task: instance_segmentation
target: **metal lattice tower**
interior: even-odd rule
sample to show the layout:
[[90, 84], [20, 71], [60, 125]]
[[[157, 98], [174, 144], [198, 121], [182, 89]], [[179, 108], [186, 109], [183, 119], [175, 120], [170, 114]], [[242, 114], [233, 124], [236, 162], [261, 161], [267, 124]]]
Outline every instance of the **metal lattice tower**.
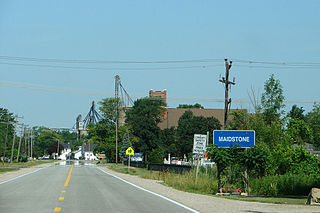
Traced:
[[83, 125], [84, 129], [87, 129], [89, 124], [95, 124], [99, 122], [102, 118], [102, 117], [95, 109], [95, 103], [96, 102], [92, 101], [92, 105], [90, 109], [88, 114], [86, 116], [83, 121]]

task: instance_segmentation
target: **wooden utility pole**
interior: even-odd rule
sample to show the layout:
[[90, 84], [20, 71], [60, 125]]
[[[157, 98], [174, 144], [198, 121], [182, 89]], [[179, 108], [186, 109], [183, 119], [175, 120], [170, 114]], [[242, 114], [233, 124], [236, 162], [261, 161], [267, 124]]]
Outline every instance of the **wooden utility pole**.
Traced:
[[24, 135], [23, 132], [24, 128], [24, 124], [22, 124], [21, 133], [19, 140], [18, 150], [17, 157], [17, 162], [19, 162], [20, 147], [21, 147], [22, 136]]
[[119, 96], [119, 89], [120, 79], [119, 75], [116, 75], [115, 78], [115, 91], [116, 107], [116, 115], [115, 122], [116, 138], [116, 165], [118, 162], [118, 122], [119, 124], [118, 120], [119, 100], [118, 102]]
[[33, 161], [33, 130], [31, 126], [31, 157]]
[[232, 65], [232, 61], [228, 62], [228, 59], [225, 59], [225, 63], [226, 71], [225, 77], [221, 77], [223, 78], [220, 80], [218, 80], [224, 84], [225, 84], [225, 102], [224, 119], [224, 128], [226, 127], [227, 123], [229, 108], [230, 110], [229, 106], [231, 103], [231, 98], [228, 98], [229, 88], [231, 88], [231, 85], [235, 85], [234, 79], [233, 82], [229, 81], [229, 72]]
[[57, 160], [59, 156], [59, 138], [57, 141]]
[[16, 131], [18, 120], [18, 116], [15, 116], [15, 123], [14, 132], [12, 146], [11, 155], [10, 162], [11, 164], [13, 160], [13, 156], [15, 141]]

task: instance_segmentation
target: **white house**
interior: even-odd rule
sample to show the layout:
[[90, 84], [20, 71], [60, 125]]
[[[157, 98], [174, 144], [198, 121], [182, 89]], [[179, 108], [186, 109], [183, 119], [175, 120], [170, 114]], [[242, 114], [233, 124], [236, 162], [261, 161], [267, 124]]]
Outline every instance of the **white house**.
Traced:
[[78, 150], [73, 152], [72, 154], [74, 158], [74, 159], [78, 159], [82, 158], [86, 160], [98, 160], [98, 158], [94, 155], [93, 151], [95, 146], [97, 145], [95, 144], [85, 144], [87, 145], [80, 146], [79, 145]]
[[98, 158], [94, 155], [93, 151], [95, 146], [97, 145], [95, 144], [87, 144], [83, 146], [84, 155], [84, 159], [87, 160], [98, 160]]
[[64, 148], [61, 153], [59, 157], [57, 158], [60, 160], [66, 160], [70, 157], [71, 153], [71, 148], [70, 143], [62, 145], [64, 146]]

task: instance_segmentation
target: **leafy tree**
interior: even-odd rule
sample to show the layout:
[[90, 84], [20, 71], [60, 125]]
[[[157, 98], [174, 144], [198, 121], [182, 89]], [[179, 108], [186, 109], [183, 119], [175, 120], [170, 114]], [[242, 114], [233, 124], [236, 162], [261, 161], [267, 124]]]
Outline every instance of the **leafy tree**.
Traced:
[[104, 121], [110, 124], [110, 125], [114, 125], [116, 120], [117, 110], [117, 106], [121, 105], [120, 104], [120, 99], [112, 98], [106, 98], [99, 102], [100, 108], [99, 106], [99, 110], [101, 111], [103, 118], [107, 121]]
[[180, 105], [176, 108], [183, 108], [192, 109], [190, 108], [204, 109], [204, 108], [201, 104], [197, 103], [193, 105], [183, 104], [178, 104]]
[[280, 81], [275, 79], [273, 74], [272, 74], [269, 79], [265, 82], [264, 89], [265, 90], [261, 98], [261, 107], [263, 111], [263, 113], [265, 117], [266, 122], [269, 124], [274, 121], [278, 119], [279, 119], [280, 115], [284, 112], [283, 109], [285, 107], [284, 103], [284, 99], [282, 86], [280, 83]]
[[303, 107], [300, 107], [300, 109], [297, 105], [293, 105], [290, 111], [287, 116], [288, 117], [292, 119], [303, 120], [305, 120], [305, 115], [303, 114], [305, 110], [304, 111]]
[[76, 147], [82, 145], [80, 140], [79, 142], [78, 140], [78, 136], [76, 132], [63, 131], [61, 132], [57, 132], [61, 137], [63, 143], [70, 143], [72, 151], [73, 149], [74, 151]]
[[7, 126], [7, 122], [13, 122], [14, 122], [14, 119], [13, 114], [8, 111], [8, 109], [2, 108], [0, 108], [0, 156], [4, 156], [5, 155], [6, 157], [10, 156], [11, 150], [10, 148], [12, 144], [12, 139], [14, 132], [14, 125], [11, 123], [9, 123]]
[[173, 127], [170, 128], [161, 130], [161, 137], [160, 135], [162, 150], [164, 151], [165, 155], [169, 154], [169, 153], [173, 156], [179, 156], [178, 149], [176, 142], [176, 129]]
[[133, 131], [133, 135], [139, 138], [138, 142], [133, 146], [137, 152], [142, 152], [144, 156], [144, 160], [147, 161], [147, 157], [151, 150], [158, 148], [160, 143], [160, 135], [161, 131], [159, 127], [158, 128], [158, 123], [162, 120], [164, 111], [163, 105], [164, 105], [163, 101], [159, 99], [146, 98], [142, 98], [135, 101], [133, 107], [126, 112], [126, 123], [131, 126]]
[[227, 149], [229, 148], [220, 148], [215, 145], [210, 145], [207, 150], [208, 154], [208, 157], [216, 163], [217, 169], [217, 179], [218, 181], [217, 186], [217, 190], [220, 191], [220, 190], [223, 186], [223, 184], [221, 180], [221, 176], [224, 170], [231, 164], [232, 164], [234, 158], [233, 157], [233, 152], [234, 152], [233, 148]]
[[130, 141], [129, 134], [128, 130], [124, 135], [123, 139], [122, 140], [122, 147], [121, 147], [119, 155], [122, 160], [126, 160], [127, 158], [126, 154], [126, 150], [131, 146], [132, 146], [131, 142]]
[[281, 139], [283, 136], [282, 122], [279, 120], [277, 120], [269, 124], [264, 120], [264, 116], [260, 114], [248, 114], [247, 112], [243, 111], [235, 111], [230, 113], [233, 117], [233, 119], [229, 120], [228, 124], [227, 129], [234, 130], [255, 130], [255, 138], [256, 144], [263, 143], [268, 144], [270, 148], [274, 147]]
[[59, 140], [59, 151], [63, 150], [63, 141], [61, 135], [60, 135], [56, 132], [49, 129], [45, 127], [34, 127], [33, 129], [34, 137], [35, 135], [34, 142], [34, 156], [38, 157], [47, 154], [51, 155], [52, 153], [57, 152], [57, 143]]
[[306, 120], [309, 125], [310, 129], [311, 128], [313, 136], [313, 143], [315, 147], [320, 148], [320, 105], [319, 103], [315, 103], [311, 112], [309, 112], [306, 116]]
[[[181, 155], [181, 158], [184, 154], [188, 157], [191, 157], [187, 155], [192, 151], [194, 134], [207, 134], [208, 130], [211, 135], [213, 130], [221, 129], [221, 125], [218, 119], [217, 119], [213, 117], [206, 118], [202, 116], [194, 116], [192, 112], [190, 111], [186, 111], [180, 118], [178, 122], [177, 133], [177, 146]], [[211, 138], [213, 137], [208, 137]]]
[[157, 163], [162, 164], [163, 162], [163, 156], [164, 154], [162, 149], [160, 148], [155, 148], [157, 149], [153, 149], [150, 154], [149, 156], [149, 160], [147, 160], [151, 163]]
[[290, 119], [287, 128], [287, 134], [292, 138], [293, 142], [297, 142], [299, 144], [304, 144], [307, 142], [311, 142], [313, 141], [313, 137], [311, 129], [310, 129], [308, 124], [303, 120], [295, 119]]

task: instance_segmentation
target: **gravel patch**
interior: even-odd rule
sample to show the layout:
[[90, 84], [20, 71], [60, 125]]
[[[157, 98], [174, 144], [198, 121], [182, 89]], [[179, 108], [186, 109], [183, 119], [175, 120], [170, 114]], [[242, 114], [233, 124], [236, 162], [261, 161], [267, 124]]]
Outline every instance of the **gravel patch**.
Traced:
[[258, 213], [288, 212], [292, 213], [294, 212], [298, 213], [307, 212], [320, 212], [320, 206], [286, 205], [288, 204], [275, 204], [252, 202], [243, 201], [227, 199], [208, 195], [195, 194], [193, 193], [183, 192], [161, 184], [161, 181], [146, 179], [141, 178], [137, 176], [119, 173], [111, 170], [103, 166], [98, 166], [102, 169], [107, 172], [117, 176], [123, 179], [139, 186], [143, 188], [154, 192], [178, 202], [196, 210], [200, 212], [207, 213], [219, 212], [220, 213], [226, 212], [227, 213], [239, 212]]

